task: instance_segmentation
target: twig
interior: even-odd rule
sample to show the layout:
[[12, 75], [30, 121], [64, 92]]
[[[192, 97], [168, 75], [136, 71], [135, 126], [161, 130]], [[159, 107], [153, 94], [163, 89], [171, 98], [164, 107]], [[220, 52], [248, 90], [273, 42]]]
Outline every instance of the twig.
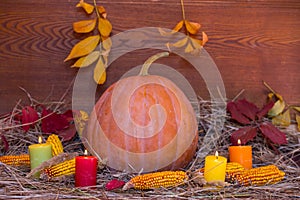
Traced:
[[233, 99], [232, 101], [235, 101], [245, 90], [243, 88]]
[[264, 80], [263, 82], [264, 86], [268, 88], [273, 94], [277, 94], [276, 93]]

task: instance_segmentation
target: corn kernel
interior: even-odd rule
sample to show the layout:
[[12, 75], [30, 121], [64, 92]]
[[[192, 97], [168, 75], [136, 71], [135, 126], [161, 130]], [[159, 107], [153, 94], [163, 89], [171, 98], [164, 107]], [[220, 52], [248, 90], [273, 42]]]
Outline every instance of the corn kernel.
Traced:
[[25, 165], [30, 165], [30, 161], [29, 154], [23, 154], [19, 155], [11, 155], [1, 156], [0, 158], [0, 162], [4, 163], [8, 165], [18, 166]]

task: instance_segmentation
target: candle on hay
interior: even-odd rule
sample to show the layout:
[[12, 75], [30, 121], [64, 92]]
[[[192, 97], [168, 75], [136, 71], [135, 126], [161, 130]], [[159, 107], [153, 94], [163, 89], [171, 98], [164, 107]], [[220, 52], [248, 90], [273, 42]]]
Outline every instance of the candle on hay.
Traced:
[[86, 149], [83, 156], [76, 156], [75, 161], [75, 186], [78, 187], [92, 186], [96, 185], [97, 171], [98, 161], [96, 157], [94, 156], [88, 156], [87, 150]]
[[[52, 148], [51, 144], [46, 143], [42, 143], [42, 138], [40, 135], [38, 138], [38, 144], [33, 144], [28, 147], [29, 151], [30, 162], [31, 170], [32, 170], [37, 167], [42, 163], [52, 158]], [[34, 177], [39, 178], [40, 176], [40, 172], [36, 172], [38, 173], [34, 174]]]
[[217, 150], [215, 154], [215, 155], [206, 156], [205, 161], [204, 173], [204, 177], [207, 182], [220, 181], [225, 181], [225, 177], [227, 160], [225, 157], [219, 156]]
[[251, 169], [252, 167], [252, 148], [251, 146], [247, 146], [241, 145], [241, 142], [239, 138], [238, 141], [238, 146], [230, 146], [229, 149], [229, 156], [230, 162], [235, 162], [239, 163], [246, 169]]

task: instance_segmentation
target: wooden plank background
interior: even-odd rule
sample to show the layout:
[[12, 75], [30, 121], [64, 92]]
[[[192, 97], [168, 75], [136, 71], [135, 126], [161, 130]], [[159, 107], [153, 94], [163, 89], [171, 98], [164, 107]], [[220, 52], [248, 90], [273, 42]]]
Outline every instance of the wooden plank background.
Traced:
[[[217, 1], [185, 0], [186, 17], [191, 21], [200, 22], [202, 26], [201, 30], [208, 34], [209, 40], [205, 48], [214, 60], [222, 76], [225, 86], [227, 98], [233, 99], [241, 90], [245, 90], [241, 96], [261, 106], [265, 101], [267, 90], [262, 84], [262, 80], [267, 82], [291, 104], [299, 103], [300, 97], [300, 75], [299, 70], [300, 56], [300, 0], [265, 0], [241, 1], [223, 0]], [[20, 98], [25, 106], [27, 99], [26, 95], [19, 87], [26, 89], [30, 95], [40, 101], [58, 100], [72, 85], [72, 81], [76, 75], [76, 69], [70, 69], [72, 61], [64, 63], [63, 61], [75, 43], [85, 37], [72, 31], [72, 23], [81, 20], [88, 18], [81, 9], [74, 7], [79, 0], [36, 0], [2, 0], [0, 7], [0, 22], [1, 26], [0, 37], [0, 113], [11, 111]], [[131, 29], [143, 27], [156, 27], [173, 28], [176, 23], [182, 19], [180, 1], [176, 0], [108, 0], [96, 2], [106, 8], [109, 19], [113, 25], [112, 35]], [[144, 51], [137, 51], [122, 57], [112, 64], [114, 67], [108, 68], [107, 81], [98, 91], [99, 95], [131, 67], [141, 64], [150, 54]], [[210, 98], [203, 82], [198, 77], [190, 76], [192, 84], [198, 94], [205, 99]], [[191, 70], [185, 60], [180, 59], [167, 64], [181, 69], [188, 76]], [[70, 104], [72, 93], [72, 89], [66, 94], [66, 99]], [[92, 4], [90, 0], [85, 1]]]

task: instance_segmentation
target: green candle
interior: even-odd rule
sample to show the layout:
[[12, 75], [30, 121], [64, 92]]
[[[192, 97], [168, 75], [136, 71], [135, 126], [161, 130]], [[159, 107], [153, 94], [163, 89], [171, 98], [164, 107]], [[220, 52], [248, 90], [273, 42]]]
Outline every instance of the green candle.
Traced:
[[[43, 138], [39, 137], [39, 144], [33, 144], [29, 146], [29, 150], [30, 160], [31, 170], [32, 170], [37, 167], [43, 162], [49, 160], [51, 157], [52, 159], [52, 148], [51, 144], [43, 143], [41, 143]], [[34, 175], [37, 178], [41, 177], [40, 176], [40, 172], [39, 172]]]

